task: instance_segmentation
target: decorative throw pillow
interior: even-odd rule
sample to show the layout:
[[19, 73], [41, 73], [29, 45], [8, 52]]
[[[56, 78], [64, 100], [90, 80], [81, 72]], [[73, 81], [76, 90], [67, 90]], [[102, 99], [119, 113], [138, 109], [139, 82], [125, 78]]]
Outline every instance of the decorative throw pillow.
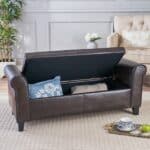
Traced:
[[53, 79], [45, 81], [32, 84], [29, 84], [29, 95], [31, 99], [42, 98], [46, 97], [61, 96], [63, 95], [63, 93], [60, 81], [60, 76], [57, 76]]
[[72, 94], [86, 93], [93, 92], [107, 91], [108, 89], [107, 85], [104, 83], [97, 83], [99, 84], [87, 85], [83, 85], [75, 86], [71, 88]]
[[122, 34], [122, 42], [121, 46], [128, 47], [134, 47], [141, 48], [139, 47], [144, 48], [150, 48], [150, 31], [123, 31]]

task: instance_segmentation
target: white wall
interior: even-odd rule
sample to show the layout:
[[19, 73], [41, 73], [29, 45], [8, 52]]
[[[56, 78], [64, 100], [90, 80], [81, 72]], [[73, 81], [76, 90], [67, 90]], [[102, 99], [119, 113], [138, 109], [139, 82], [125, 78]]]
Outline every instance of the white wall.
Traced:
[[67, 49], [72, 49], [85, 48], [86, 44], [84, 41], [84, 35], [88, 32], [98, 32], [103, 38], [99, 43], [99, 47], [106, 47], [106, 37], [110, 34], [112, 30], [113, 18], [116, 15], [124, 15], [128, 14], [132, 15], [139, 14], [145, 14], [150, 13], [150, 0], [26, 0], [25, 5], [22, 21], [20, 21], [17, 25], [21, 35], [20, 41], [20, 45], [16, 51], [18, 60], [19, 59], [20, 61], [23, 57], [23, 52], [46, 51], [52, 50]]

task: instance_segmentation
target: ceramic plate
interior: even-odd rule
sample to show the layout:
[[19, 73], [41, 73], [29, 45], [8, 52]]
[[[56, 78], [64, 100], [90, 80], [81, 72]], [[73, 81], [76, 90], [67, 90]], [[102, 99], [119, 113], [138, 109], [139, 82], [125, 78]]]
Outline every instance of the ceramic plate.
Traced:
[[135, 124], [132, 124], [134, 125], [130, 128], [123, 128], [116, 125], [116, 128], [120, 131], [126, 132], [130, 132], [136, 130], [136, 128], [137, 128]]

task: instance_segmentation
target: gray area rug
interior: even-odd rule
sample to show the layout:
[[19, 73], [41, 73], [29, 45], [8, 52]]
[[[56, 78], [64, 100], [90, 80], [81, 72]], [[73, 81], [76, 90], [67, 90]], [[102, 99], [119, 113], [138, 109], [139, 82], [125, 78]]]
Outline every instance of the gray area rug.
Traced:
[[68, 116], [58, 118], [48, 119], [38, 121], [34, 121], [25, 123], [25, 131], [20, 134], [17, 130], [17, 126], [14, 118], [11, 114], [10, 108], [6, 100], [7, 96], [3, 97], [3, 101], [1, 101], [2, 97], [0, 97], [0, 150], [150, 150], [150, 140], [146, 139], [130, 137], [115, 135], [108, 134], [103, 128], [104, 125], [111, 122], [116, 121], [122, 117], [128, 116], [132, 118], [135, 122], [139, 123], [150, 123], [150, 100], [148, 100], [148, 95], [146, 95], [143, 104], [141, 110], [140, 116], [134, 116], [130, 113], [125, 111], [111, 111], [98, 113], [84, 114], [80, 115]]

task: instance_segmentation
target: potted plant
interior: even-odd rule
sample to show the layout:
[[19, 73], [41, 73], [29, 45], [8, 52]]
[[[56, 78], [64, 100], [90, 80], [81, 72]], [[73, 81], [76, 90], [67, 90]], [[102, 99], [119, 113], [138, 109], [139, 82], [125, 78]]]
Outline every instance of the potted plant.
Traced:
[[94, 49], [98, 47], [96, 41], [102, 39], [97, 33], [91, 33], [93, 34], [87, 33], [85, 36], [85, 40], [87, 43], [87, 48], [90, 49]]
[[4, 76], [3, 75], [3, 68], [8, 64], [15, 64], [15, 61], [12, 55], [13, 50], [15, 50], [15, 45], [17, 41], [17, 30], [13, 24], [14, 21], [20, 19], [21, 16], [23, 3], [22, 0], [0, 0], [0, 77]]

